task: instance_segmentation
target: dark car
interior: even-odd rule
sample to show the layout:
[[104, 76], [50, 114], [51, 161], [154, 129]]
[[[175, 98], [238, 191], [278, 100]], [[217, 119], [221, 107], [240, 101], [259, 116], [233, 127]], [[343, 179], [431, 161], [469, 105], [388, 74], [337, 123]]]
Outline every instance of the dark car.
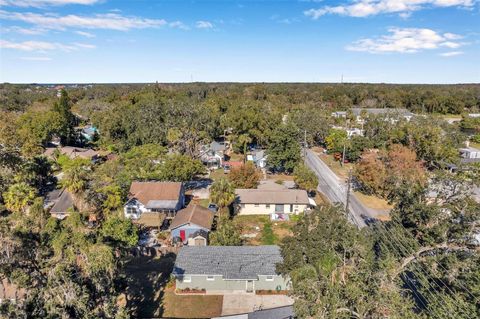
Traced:
[[212, 203], [210, 203], [207, 208], [213, 212], [216, 213], [218, 210], [218, 206], [216, 204]]

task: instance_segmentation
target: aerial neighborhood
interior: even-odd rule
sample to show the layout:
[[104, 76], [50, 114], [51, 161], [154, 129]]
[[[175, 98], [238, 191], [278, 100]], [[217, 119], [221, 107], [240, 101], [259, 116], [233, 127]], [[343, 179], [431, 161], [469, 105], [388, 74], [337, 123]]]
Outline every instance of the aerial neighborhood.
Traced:
[[[23, 115], [5, 117], [2, 130], [2, 163], [3, 221], [11, 231], [1, 233], [3, 254], [43, 258], [41, 262], [0, 257], [0, 314], [10, 314], [23, 307], [48, 307], [32, 305], [32, 298], [66, 292], [59, 299], [42, 301], [57, 312], [52, 318], [85, 318], [87, 308], [99, 318], [111, 318], [105, 309], [136, 318], [275, 318], [376, 318], [383, 317], [413, 318], [426, 311], [413, 296], [420, 293], [430, 305], [449, 300], [452, 313], [480, 314], [478, 304], [465, 310], [462, 306], [480, 297], [474, 272], [478, 270], [480, 240], [479, 207], [480, 132], [479, 101], [462, 107], [425, 111], [425, 104], [392, 107], [386, 102], [397, 103], [394, 97], [354, 98], [355, 86], [298, 85], [284, 86], [278, 96], [275, 84], [156, 85], [67, 86], [20, 86], [15, 90], [26, 90], [44, 109], [26, 108]], [[400, 90], [405, 95], [422, 93], [423, 87], [378, 87], [385, 90]], [[87, 298], [96, 309], [83, 307], [69, 299]], [[336, 92], [331, 101], [317, 100], [317, 93]], [[445, 87], [460, 100], [465, 92], [453, 87]], [[3, 85], [4, 94], [15, 94], [14, 87]], [[422, 282], [435, 282], [438, 287], [431, 291]], [[347, 312], [348, 316], [336, 317], [328, 311]], [[443, 97], [442, 89], [430, 93]], [[287, 95], [293, 106], [284, 104]], [[464, 88], [478, 93], [478, 87]], [[384, 278], [383, 284], [371, 278]]]

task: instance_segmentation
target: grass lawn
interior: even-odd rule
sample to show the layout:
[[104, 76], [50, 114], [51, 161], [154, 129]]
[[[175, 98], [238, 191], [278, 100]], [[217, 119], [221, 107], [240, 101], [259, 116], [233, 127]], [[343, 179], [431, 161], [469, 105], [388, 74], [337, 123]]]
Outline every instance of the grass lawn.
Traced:
[[241, 235], [252, 234], [256, 234], [256, 236], [252, 238], [245, 238], [245, 245], [268, 245], [279, 244], [284, 237], [291, 235], [291, 227], [296, 223], [293, 221], [279, 221], [271, 222], [268, 215], [249, 215], [247, 216], [234, 216], [234, 222], [241, 231]]
[[211, 171], [210, 176], [209, 176], [214, 182], [218, 180], [223, 177], [227, 178], [228, 174], [225, 174], [223, 168], [221, 168], [216, 170]]
[[347, 180], [348, 176], [349, 169], [353, 169], [354, 165], [351, 163], [347, 163], [342, 166], [339, 161], [336, 161], [333, 157], [333, 155], [327, 154], [319, 154], [319, 158], [324, 161], [335, 174], [341, 179]]
[[474, 148], [480, 149], [480, 143], [472, 142], [470, 142], [470, 146]]
[[374, 196], [370, 195], [366, 195], [355, 191], [354, 193], [357, 198], [366, 206], [373, 209], [384, 210], [389, 210], [393, 208], [393, 206], [391, 205], [385, 200], [381, 198]]
[[268, 180], [279, 181], [292, 181], [294, 180], [294, 176], [293, 175], [279, 174], [267, 174], [267, 178]]
[[228, 161], [243, 161], [244, 159], [244, 155], [242, 154], [231, 152], [233, 153], [228, 154], [229, 158], [230, 157]]
[[222, 311], [223, 296], [219, 295], [177, 295], [172, 291], [166, 291], [163, 298], [164, 309], [163, 316], [169, 318], [208, 318], [220, 316]]

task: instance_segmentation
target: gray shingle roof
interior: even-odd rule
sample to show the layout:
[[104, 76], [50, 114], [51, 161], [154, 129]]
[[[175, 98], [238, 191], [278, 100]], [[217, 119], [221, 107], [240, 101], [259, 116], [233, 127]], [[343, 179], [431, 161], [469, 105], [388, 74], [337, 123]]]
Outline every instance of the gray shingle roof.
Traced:
[[72, 196], [66, 189], [64, 190], [63, 190], [61, 195], [58, 199], [55, 204], [52, 208], [50, 212], [53, 213], [67, 213], [69, 209], [73, 209], [74, 208], [74, 204]]
[[305, 190], [293, 189], [276, 190], [260, 189], [236, 189], [235, 192], [237, 199], [238, 203], [243, 204], [302, 204], [309, 205], [308, 195]]
[[413, 116], [414, 114], [408, 110], [404, 108], [352, 108], [352, 113], [356, 116], [360, 115], [363, 110], [369, 114], [377, 114], [375, 115], [382, 114], [396, 114], [404, 116]]
[[276, 275], [276, 264], [283, 261], [278, 246], [188, 246], [182, 248], [177, 256], [173, 272], [174, 275], [223, 275], [223, 279], [257, 279], [259, 275]]

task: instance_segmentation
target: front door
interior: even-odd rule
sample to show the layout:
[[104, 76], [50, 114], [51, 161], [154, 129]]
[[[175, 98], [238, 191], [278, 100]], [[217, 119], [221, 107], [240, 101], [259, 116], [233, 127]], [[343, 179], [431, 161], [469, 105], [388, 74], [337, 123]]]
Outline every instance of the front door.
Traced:
[[180, 230], [180, 237], [183, 243], [184, 241], [185, 243], [186, 237], [186, 235], [185, 230]]
[[246, 292], [250, 293], [254, 291], [254, 284], [253, 280], [248, 280], [246, 284]]

